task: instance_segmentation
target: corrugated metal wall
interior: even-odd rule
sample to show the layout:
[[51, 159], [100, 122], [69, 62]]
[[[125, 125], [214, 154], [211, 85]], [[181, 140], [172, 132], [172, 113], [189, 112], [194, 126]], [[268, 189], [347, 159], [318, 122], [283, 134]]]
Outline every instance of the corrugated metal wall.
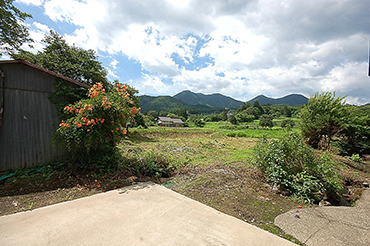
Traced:
[[46, 73], [23, 64], [14, 63], [12, 64], [0, 64], [0, 68], [5, 74], [3, 123], [0, 129], [0, 170], [5, 169], [12, 169], [20, 167], [29, 167], [38, 164], [44, 163], [51, 160], [57, 156], [63, 155], [63, 151], [58, 149], [52, 142], [52, 137], [58, 125], [59, 121], [56, 108], [51, 103], [48, 97], [52, 90], [56, 78]]

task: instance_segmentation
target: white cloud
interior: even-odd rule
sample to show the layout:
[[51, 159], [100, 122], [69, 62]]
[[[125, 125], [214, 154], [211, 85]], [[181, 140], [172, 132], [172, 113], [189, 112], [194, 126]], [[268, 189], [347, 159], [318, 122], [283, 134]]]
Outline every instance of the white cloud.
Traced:
[[108, 74], [108, 78], [118, 79], [119, 77], [114, 71], [108, 68], [107, 67]]
[[138, 88], [140, 92], [144, 91], [149, 92], [146, 94], [153, 95], [159, 94], [162, 95], [167, 95], [169, 94], [171, 90], [170, 86], [166, 85], [162, 80], [160, 77], [152, 76], [150, 76], [144, 73], [142, 81], [138, 83], [137, 90]]
[[[91, 0], [87, 1], [67, 0], [49, 0], [44, 2], [45, 14], [52, 20], [58, 24], [68, 23], [75, 26], [75, 31], [64, 35], [68, 42], [117, 57], [121, 54], [140, 64], [143, 71], [142, 79], [137, 86], [141, 93], [176, 93], [183, 89], [187, 89], [207, 93], [218, 92], [247, 100], [259, 94], [280, 97], [290, 93], [301, 93], [307, 96], [317, 91], [328, 90], [337, 90], [338, 94], [350, 94], [351, 101], [359, 103], [369, 101], [370, 90], [369, 79], [366, 75], [368, 32], [368, 4], [366, 0], [354, 1], [321, 0], [303, 1], [289, 0], [279, 1], [271, 0], [233, 1], [213, 0], [203, 1], [189, 0], [185, 1], [165, 0], [149, 1], [131, 0], [123, 1]], [[48, 28], [36, 22], [31, 33], [39, 41], [41, 33], [46, 32]], [[118, 59], [108, 62], [112, 76], [119, 76]], [[28, 2], [36, 5], [44, 1], [17, 0], [24, 3]]]
[[119, 61], [115, 59], [112, 59], [111, 64], [110, 62], [110, 67], [112, 67], [115, 71], [117, 68], [117, 64], [118, 66]]
[[39, 23], [35, 21], [35, 22], [32, 23], [32, 25], [28, 25], [29, 29], [30, 27], [30, 39], [31, 37], [34, 41], [34, 42], [30, 44], [32, 45], [31, 47], [27, 44], [23, 44], [21, 48], [27, 51], [29, 51], [33, 53], [36, 53], [44, 48], [44, 45], [42, 41], [46, 33], [47, 34], [48, 34], [50, 30], [46, 25]]
[[44, 2], [44, 0], [17, 0], [14, 2], [23, 3], [29, 5], [41, 6]]

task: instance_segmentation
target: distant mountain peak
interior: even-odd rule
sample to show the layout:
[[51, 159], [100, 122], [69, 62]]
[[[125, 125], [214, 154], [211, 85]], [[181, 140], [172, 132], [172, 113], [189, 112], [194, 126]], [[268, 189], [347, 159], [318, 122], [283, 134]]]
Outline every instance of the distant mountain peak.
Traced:
[[260, 105], [273, 104], [286, 104], [292, 106], [299, 105], [303, 105], [307, 103], [308, 102], [308, 98], [300, 94], [290, 94], [283, 97], [275, 99], [273, 98], [267, 97], [264, 95], [260, 95], [248, 101], [249, 102], [253, 105], [254, 101], [258, 101]]
[[210, 95], [206, 95], [201, 93], [195, 93], [188, 90], [185, 90], [181, 92], [173, 96], [173, 97], [186, 103], [192, 105], [196, 105], [198, 104], [203, 105], [207, 105], [216, 108], [236, 108], [240, 107], [243, 103], [242, 101], [239, 101], [227, 96], [223, 95], [219, 93], [215, 93]]
[[[219, 111], [220, 113], [224, 108], [233, 109], [237, 109], [244, 103], [227, 96], [217, 93], [207, 95], [200, 93], [194, 93], [189, 90], [185, 90], [172, 97], [170, 96], [145, 96], [147, 95], [140, 96], [140, 107], [142, 108], [142, 112], [148, 112], [149, 110], [162, 111], [168, 111], [177, 108], [185, 108], [194, 113], [211, 113]], [[273, 104], [287, 104], [291, 106], [307, 104], [308, 100], [305, 96], [298, 94], [292, 94], [276, 99], [267, 97], [264, 95], [260, 95], [248, 101], [252, 104], [257, 99], [260, 105]]]

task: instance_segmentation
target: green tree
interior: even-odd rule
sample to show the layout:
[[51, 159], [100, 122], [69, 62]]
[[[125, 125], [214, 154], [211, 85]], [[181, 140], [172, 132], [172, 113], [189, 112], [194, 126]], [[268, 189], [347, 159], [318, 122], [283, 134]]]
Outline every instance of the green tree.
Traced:
[[188, 119], [186, 123], [190, 125], [193, 125], [197, 127], [204, 127], [206, 123], [205, 122], [200, 116], [192, 115], [188, 118]]
[[332, 138], [344, 130], [344, 126], [348, 118], [348, 114], [344, 104], [345, 104], [344, 97], [335, 97], [335, 92], [326, 92], [321, 94], [317, 93], [310, 97], [309, 101], [301, 111], [300, 118], [300, 129], [308, 144], [315, 148], [321, 147], [325, 149], [329, 148]]
[[25, 26], [24, 21], [28, 18], [32, 18], [31, 15], [21, 11], [13, 5], [13, 0], [0, 0], [0, 57], [5, 54], [11, 54], [18, 50], [24, 43], [32, 41], [29, 37], [29, 32], [27, 26]]
[[244, 112], [246, 112], [246, 114], [251, 115], [252, 115], [256, 118], [254, 119], [259, 119], [259, 118], [261, 114], [260, 110], [256, 107], [251, 107], [247, 108]]
[[249, 102], [244, 102], [241, 107], [240, 107], [236, 110], [238, 113], [243, 111], [250, 107], [251, 107], [251, 103]]
[[159, 116], [159, 112], [158, 112], [154, 110], [149, 110], [147, 113], [148, 116], [153, 116], [155, 118]]
[[184, 121], [187, 120], [188, 116], [188, 112], [187, 112], [186, 108], [173, 108], [175, 109], [171, 109], [170, 112], [171, 113], [177, 116], [174, 118], [182, 118]]
[[272, 116], [266, 114], [262, 114], [264, 115], [261, 115], [259, 125], [263, 127], [267, 127], [272, 128], [273, 126], [273, 121]]
[[237, 124], [237, 120], [235, 116], [233, 114], [229, 116], [228, 120], [229, 120], [231, 124], [236, 125]]
[[94, 50], [90, 49], [88, 50], [72, 45], [73, 46], [67, 44], [63, 37], [54, 31], [50, 31], [50, 34], [46, 35], [43, 40], [47, 47], [35, 54], [23, 50], [16, 54], [12, 54], [12, 58], [17, 59], [23, 59], [47, 69], [91, 86], [97, 82], [102, 83], [107, 90], [110, 85], [107, 78], [107, 71], [97, 57]]
[[289, 119], [284, 119], [281, 123], [281, 127], [283, 128], [287, 128], [289, 130], [294, 127], [295, 123], [293, 120]]
[[292, 111], [290, 106], [286, 105], [284, 105], [283, 108], [283, 114], [287, 117], [291, 117], [292, 116], [292, 112], [290, 111]]
[[222, 121], [226, 121], [227, 119], [227, 114], [226, 109], [222, 109], [224, 110], [220, 113], [219, 117]]
[[247, 110], [245, 110], [241, 112], [236, 114], [235, 116], [238, 122], [252, 122], [255, 118], [255, 116], [250, 114], [248, 114]]
[[265, 113], [262, 107], [259, 103], [257, 99], [255, 102], [254, 100], [253, 107], [258, 109], [259, 111], [259, 116]]
[[370, 154], [370, 106], [362, 106], [346, 105], [349, 115], [348, 120], [344, 126], [344, 130], [340, 132], [341, 140], [339, 143], [341, 149], [342, 155], [350, 156], [354, 154], [364, 155], [365, 154]]

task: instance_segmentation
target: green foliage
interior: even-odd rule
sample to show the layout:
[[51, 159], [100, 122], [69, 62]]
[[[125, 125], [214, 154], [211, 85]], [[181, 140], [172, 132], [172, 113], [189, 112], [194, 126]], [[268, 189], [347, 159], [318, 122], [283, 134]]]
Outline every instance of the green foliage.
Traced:
[[1, 0], [0, 3], [0, 53], [0, 57], [4, 54], [11, 54], [18, 50], [22, 45], [23, 43], [33, 41], [29, 36], [29, 32], [28, 27], [23, 22], [28, 18], [32, 18], [31, 15], [21, 11], [13, 5], [13, 0]]
[[97, 161], [91, 158], [98, 155], [102, 157], [114, 154], [116, 150], [116, 146], [126, 134], [126, 124], [132, 120], [134, 116], [139, 110], [135, 105], [132, 94], [128, 93], [129, 87], [124, 85], [118, 84], [113, 88], [107, 91], [103, 88], [102, 84], [98, 83], [93, 86], [89, 92], [89, 99], [82, 100], [77, 103], [65, 107], [64, 110], [67, 120], [63, 120], [57, 129], [56, 138], [58, 141], [64, 144], [71, 155], [72, 161], [84, 165], [88, 164]]
[[255, 120], [255, 116], [252, 114], [248, 114], [247, 110], [244, 110], [244, 111], [237, 113], [235, 116], [238, 123], [249, 122], [253, 122]]
[[295, 126], [295, 122], [293, 120], [289, 119], [284, 119], [281, 123], [281, 127], [284, 128], [285, 128], [289, 131]]
[[102, 83], [107, 90], [110, 85], [107, 79], [107, 70], [103, 66], [101, 62], [99, 62], [94, 50], [85, 50], [74, 45], [68, 45], [61, 35], [51, 30], [49, 35], [45, 35], [43, 41], [47, 46], [36, 54], [33, 54], [27, 51], [21, 51], [17, 54], [13, 54], [11, 58], [18, 59], [23, 59], [47, 69], [75, 80], [90, 86], [97, 82]]
[[341, 149], [341, 154], [344, 155], [360, 154], [361, 155], [366, 154], [370, 154], [370, 107], [366, 106], [359, 106], [347, 105], [346, 109], [349, 111], [349, 116], [346, 122], [345, 122], [343, 131], [339, 134], [341, 137], [341, 141], [339, 142], [339, 146]]
[[65, 105], [72, 104], [84, 98], [87, 98], [87, 89], [83, 87], [73, 87], [66, 85], [65, 84], [63, 80], [59, 79], [54, 85], [56, 89], [53, 93], [49, 95], [49, 100], [53, 103], [51, 104], [55, 105], [58, 110], [59, 118], [65, 120], [66, 120], [65, 116], [67, 116], [63, 113], [63, 109]]
[[300, 118], [300, 126], [302, 133], [308, 144], [315, 148], [323, 147], [325, 149], [329, 148], [332, 138], [342, 131], [344, 130], [344, 125], [348, 118], [348, 114], [344, 105], [344, 97], [335, 97], [335, 93], [326, 92], [321, 94], [316, 93], [310, 97], [309, 101], [301, 111]]
[[205, 122], [200, 116], [192, 115], [191, 115], [186, 122], [187, 122], [187, 124], [191, 126], [192, 125], [196, 127], [204, 127], [206, 123]]
[[177, 115], [176, 119], [177, 118], [181, 118], [184, 122], [185, 121], [188, 119], [188, 113], [186, 108], [175, 108], [173, 109], [172, 110], [171, 108], [170, 113]]
[[246, 102], [242, 104], [242, 106], [237, 109], [236, 112], [239, 113], [245, 110], [250, 107], [251, 107], [251, 103], [250, 102]]
[[154, 151], [140, 152], [137, 151], [133, 154], [131, 154], [132, 158], [128, 158], [126, 161], [126, 166], [134, 175], [141, 176], [146, 176], [159, 178], [162, 177], [166, 178], [170, 176], [170, 172], [174, 169], [169, 165], [169, 163], [166, 158], [153, 152]]
[[358, 162], [362, 162], [362, 160], [359, 154], [352, 154], [354, 155], [350, 156], [350, 159], [353, 161]]
[[277, 186], [282, 190], [288, 192], [292, 195], [302, 199], [308, 202], [312, 202], [321, 200], [323, 196], [336, 197], [338, 192], [342, 189], [341, 180], [334, 167], [331, 156], [326, 152], [319, 154], [314, 151], [310, 146], [305, 145], [301, 137], [297, 134], [289, 134], [279, 140], [275, 140], [269, 141], [265, 138], [259, 141], [254, 148], [255, 164], [260, 170], [264, 172], [271, 183]]
[[227, 113], [225, 108], [222, 112], [221, 114], [220, 112], [219, 118], [223, 121], [227, 121]]
[[254, 107], [250, 107], [248, 108], [242, 112], [246, 112], [244, 113], [248, 115], [253, 115], [255, 119], [259, 119], [260, 115], [262, 114], [260, 110], [258, 109], [260, 108]]
[[231, 124], [236, 125], [237, 124], [237, 120], [235, 116], [233, 115], [234, 114], [230, 115], [228, 119]]
[[213, 114], [206, 116], [205, 119], [206, 122], [217, 122], [221, 120], [219, 116], [219, 114]]
[[272, 128], [273, 126], [273, 121], [272, 116], [266, 114], [262, 114], [264, 115], [261, 115], [259, 123], [259, 125], [263, 127], [267, 127]]

